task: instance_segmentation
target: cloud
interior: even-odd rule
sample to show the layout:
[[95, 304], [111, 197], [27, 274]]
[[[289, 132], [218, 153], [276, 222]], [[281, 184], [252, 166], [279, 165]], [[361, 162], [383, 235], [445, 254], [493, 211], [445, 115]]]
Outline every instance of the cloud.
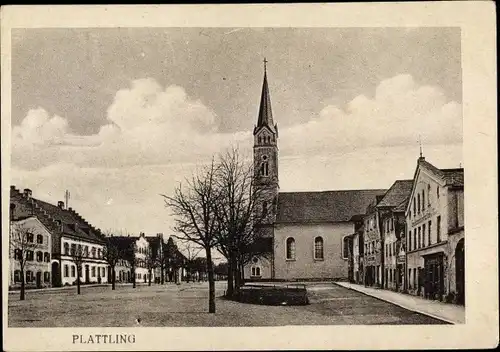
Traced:
[[[13, 128], [13, 164], [26, 169], [34, 169], [60, 162], [73, 164], [83, 167], [122, 167], [140, 165], [204, 162], [213, 155], [235, 144], [246, 150], [250, 150], [252, 145], [251, 131], [234, 133], [221, 133], [217, 130], [215, 113], [201, 101], [191, 98], [182, 87], [175, 85], [163, 87], [154, 79], [146, 78], [132, 81], [130, 87], [118, 91], [107, 111], [108, 123], [100, 128], [98, 133], [88, 136], [80, 136], [71, 133], [67, 120], [58, 116], [51, 116], [43, 109], [30, 110], [20, 125]], [[418, 85], [410, 75], [399, 75], [383, 81], [379, 84], [371, 98], [363, 95], [357, 96], [343, 108], [328, 104], [316, 116], [305, 123], [291, 126], [280, 130], [280, 156], [301, 156], [342, 153], [354, 149], [408, 145], [416, 146], [420, 135], [424, 145], [461, 143], [462, 137], [462, 119], [461, 104], [447, 100], [440, 88]]]
[[363, 95], [358, 96], [348, 103], [344, 109], [333, 105], [328, 105], [321, 110], [317, 117], [304, 124], [293, 126], [281, 133], [281, 148], [285, 154], [310, 153], [317, 153], [323, 151], [330, 153], [340, 152], [352, 149], [361, 149], [371, 147], [384, 147], [406, 145], [416, 145], [420, 135], [424, 144], [431, 145], [460, 143], [462, 139], [462, 109], [460, 104], [452, 101], [447, 101], [442, 91], [438, 87], [419, 86], [410, 75], [399, 75], [381, 82], [377, 87], [373, 98], [369, 98]]

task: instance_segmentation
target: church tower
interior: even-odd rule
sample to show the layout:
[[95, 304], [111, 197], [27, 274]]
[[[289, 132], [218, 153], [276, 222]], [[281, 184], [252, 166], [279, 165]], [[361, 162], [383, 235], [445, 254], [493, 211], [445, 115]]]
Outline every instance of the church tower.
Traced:
[[264, 228], [269, 227], [269, 229], [264, 231], [267, 235], [272, 236], [272, 225], [275, 219], [277, 204], [277, 197], [279, 189], [278, 172], [278, 148], [277, 144], [278, 138], [278, 128], [273, 119], [268, 83], [267, 78], [266, 61], [264, 58], [264, 76], [257, 124], [254, 128], [253, 134], [254, 136], [254, 167], [256, 186], [259, 190], [261, 206], [259, 206], [262, 216], [262, 224]]

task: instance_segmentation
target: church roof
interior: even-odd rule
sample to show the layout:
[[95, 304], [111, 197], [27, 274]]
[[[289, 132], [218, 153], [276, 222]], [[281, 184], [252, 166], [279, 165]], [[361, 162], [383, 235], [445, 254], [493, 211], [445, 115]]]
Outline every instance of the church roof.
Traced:
[[264, 79], [262, 89], [259, 111], [258, 119], [257, 128], [267, 126], [272, 132], [276, 132], [273, 120], [271, 104], [270, 96], [267, 79], [267, 74], [265, 71], [264, 75]]
[[383, 189], [371, 189], [367, 190], [348, 190], [334, 191], [312, 192], [283, 192], [278, 194], [278, 205], [276, 223], [310, 223], [333, 222], [345, 222], [350, 221], [355, 215], [364, 214], [368, 205], [378, 196], [385, 194], [387, 190]]
[[387, 192], [381, 201], [377, 205], [377, 207], [396, 207], [400, 205], [404, 200], [408, 198], [411, 193], [413, 184], [413, 180], [398, 180], [394, 182], [394, 183]]

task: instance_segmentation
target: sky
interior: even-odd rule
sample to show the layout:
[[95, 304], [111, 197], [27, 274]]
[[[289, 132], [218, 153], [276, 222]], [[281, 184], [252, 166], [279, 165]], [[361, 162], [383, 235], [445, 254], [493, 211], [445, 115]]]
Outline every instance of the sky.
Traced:
[[250, 158], [253, 144], [252, 131], [257, 119], [265, 56], [274, 119], [279, 128], [280, 191], [311, 191], [374, 188], [388, 188], [397, 179], [412, 179], [416, 166], [420, 138], [425, 158], [439, 168], [462, 166], [462, 93], [460, 28], [95, 28], [90, 29], [13, 29], [12, 34], [12, 184], [21, 189], [31, 188], [34, 197], [54, 203], [63, 199], [66, 188], [71, 194], [70, 205], [96, 227], [106, 230], [171, 234], [173, 220], [160, 194], [171, 194], [176, 185], [217, 154], [235, 145]]

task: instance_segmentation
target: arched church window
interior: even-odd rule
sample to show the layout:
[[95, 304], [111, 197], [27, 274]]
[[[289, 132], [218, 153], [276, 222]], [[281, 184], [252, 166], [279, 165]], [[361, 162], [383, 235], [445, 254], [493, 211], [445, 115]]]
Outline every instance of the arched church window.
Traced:
[[323, 260], [324, 258], [324, 248], [323, 241], [322, 237], [316, 237], [314, 243], [314, 259], [319, 260]]
[[295, 242], [294, 238], [291, 237], [286, 240], [286, 259], [289, 260], [295, 260], [295, 251], [296, 247], [295, 246]]
[[265, 161], [261, 163], [261, 175], [264, 176], [268, 176], [268, 163], [269, 162]]
[[267, 216], [268, 206], [268, 204], [265, 200], [263, 203], [262, 209], [263, 207], [262, 211], [262, 215], [263, 217]]

